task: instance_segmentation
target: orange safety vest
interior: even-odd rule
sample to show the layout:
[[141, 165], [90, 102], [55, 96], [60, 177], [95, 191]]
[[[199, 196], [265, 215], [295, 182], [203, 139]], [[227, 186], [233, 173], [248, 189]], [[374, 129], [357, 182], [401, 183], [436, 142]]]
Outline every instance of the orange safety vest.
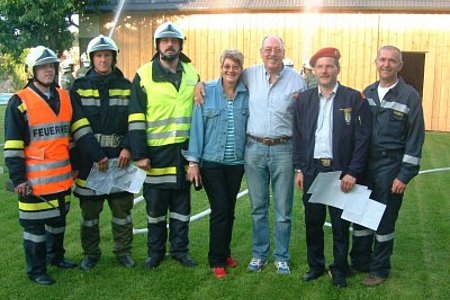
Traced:
[[56, 115], [49, 105], [34, 91], [29, 87], [18, 92], [18, 94], [25, 106], [27, 111], [30, 141], [24, 148], [26, 171], [26, 176], [34, 195], [45, 195], [52, 194], [68, 190], [72, 187], [73, 181], [71, 174], [71, 166], [69, 156], [69, 138], [70, 124], [72, 117], [72, 107], [70, 101], [69, 94], [65, 91], [58, 89], [60, 101], [60, 108], [59, 115]]

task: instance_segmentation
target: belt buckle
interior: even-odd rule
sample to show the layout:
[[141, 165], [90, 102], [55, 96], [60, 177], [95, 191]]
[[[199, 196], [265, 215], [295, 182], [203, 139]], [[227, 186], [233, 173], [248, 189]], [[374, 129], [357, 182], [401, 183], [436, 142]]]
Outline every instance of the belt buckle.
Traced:
[[268, 138], [263, 138], [262, 141], [263, 144], [271, 146], [269, 145], [272, 145], [272, 140]]
[[320, 164], [324, 167], [330, 167], [331, 165], [331, 159], [325, 158], [321, 158], [320, 160]]

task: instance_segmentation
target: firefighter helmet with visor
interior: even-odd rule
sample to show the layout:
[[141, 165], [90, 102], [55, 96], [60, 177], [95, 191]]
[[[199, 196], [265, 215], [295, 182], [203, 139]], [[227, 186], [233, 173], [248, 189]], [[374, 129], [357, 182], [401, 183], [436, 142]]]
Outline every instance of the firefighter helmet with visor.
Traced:
[[181, 45], [180, 45], [182, 50], [183, 42], [185, 40], [185, 36], [183, 32], [180, 27], [176, 24], [172, 22], [168, 22], [161, 24], [156, 30], [154, 34], [154, 45], [157, 50], [158, 50], [159, 44], [159, 40], [163, 38], [175, 38], [180, 40]]
[[87, 47], [87, 52], [86, 50], [92, 65], [93, 59], [93, 53], [97, 51], [101, 51], [108, 50], [112, 51], [113, 55], [113, 64], [115, 64], [119, 50], [116, 44], [112, 39], [101, 34], [100, 35], [92, 39], [89, 43]]
[[58, 69], [58, 65], [60, 61], [54, 51], [46, 47], [42, 46], [36, 46], [38, 47], [31, 48], [29, 53], [26, 58], [25, 63], [25, 70], [28, 79], [33, 79], [35, 75], [34, 72], [34, 67], [43, 65], [48, 64], [54, 64], [56, 72]]

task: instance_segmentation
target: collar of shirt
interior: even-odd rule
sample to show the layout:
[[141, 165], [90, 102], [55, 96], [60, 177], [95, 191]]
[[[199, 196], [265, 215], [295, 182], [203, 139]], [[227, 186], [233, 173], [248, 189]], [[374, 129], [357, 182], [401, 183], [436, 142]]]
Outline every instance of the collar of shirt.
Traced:
[[321, 92], [319, 87], [319, 95], [320, 107], [317, 120], [317, 125], [315, 135], [314, 158], [333, 158], [332, 143], [333, 119], [333, 100], [337, 92], [339, 85], [337, 82], [335, 86], [328, 97], [325, 97]]
[[332, 91], [329, 96], [330, 97], [325, 97], [322, 93], [320, 87], [319, 85], [318, 87], [318, 93], [320, 98], [323, 98], [327, 100], [332, 98], [336, 95], [338, 87], [339, 87], [339, 82], [336, 82], [336, 83]]
[[[167, 76], [173, 74], [169, 69], [162, 66], [160, 60], [158, 59], [156, 59], [153, 61], [155, 65], [155, 69], [152, 71], [156, 72], [156, 74], [158, 77], [163, 76]], [[181, 60], [179, 60], [176, 72], [183, 72], [183, 69], [181, 64]]]
[[[284, 66], [282, 70], [278, 73], [274, 75], [276, 75], [276, 79], [277, 79], [284, 74], [285, 70], [286, 67]], [[267, 70], [267, 69], [264, 65], [265, 73], [266, 81], [269, 82], [270, 74]]]
[[399, 81], [397, 80], [395, 83], [387, 87], [383, 87], [379, 84], [377, 89], [378, 95], [380, 101], [383, 101], [385, 96], [389, 91], [397, 86], [397, 85]]

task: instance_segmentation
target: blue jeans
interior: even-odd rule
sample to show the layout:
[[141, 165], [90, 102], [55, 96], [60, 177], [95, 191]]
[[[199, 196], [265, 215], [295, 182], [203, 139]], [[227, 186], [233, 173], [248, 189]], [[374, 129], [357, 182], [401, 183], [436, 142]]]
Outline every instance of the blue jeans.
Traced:
[[293, 199], [293, 187], [294, 173], [292, 161], [292, 144], [290, 141], [286, 144], [280, 144], [273, 146], [268, 146], [257, 142], [248, 138], [245, 151], [245, 172], [252, 210], [253, 236], [253, 257], [266, 260], [268, 258], [270, 245], [269, 228], [269, 202], [270, 196], [269, 185], [271, 185], [273, 195], [275, 212], [275, 249], [273, 253], [274, 258], [279, 261], [288, 261], [290, 257], [289, 250], [289, 246], [291, 231], [291, 219]]

